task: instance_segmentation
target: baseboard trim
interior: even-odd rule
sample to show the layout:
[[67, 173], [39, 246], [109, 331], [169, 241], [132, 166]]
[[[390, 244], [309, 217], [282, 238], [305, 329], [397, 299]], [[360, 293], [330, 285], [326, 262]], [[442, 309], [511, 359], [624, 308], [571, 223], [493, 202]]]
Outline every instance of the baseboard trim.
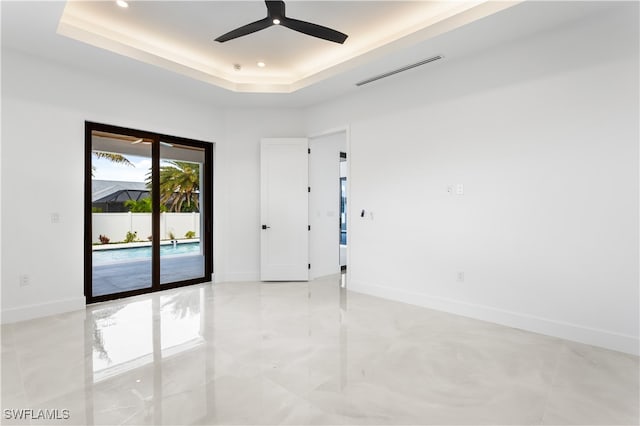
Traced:
[[216, 283], [229, 282], [238, 282], [255, 281], [259, 281], [260, 277], [259, 272], [235, 272], [222, 274], [218, 277], [217, 275], [215, 281]]
[[6, 324], [59, 314], [72, 311], [85, 309], [86, 305], [86, 300], [84, 296], [80, 297], [60, 300], [52, 302], [24, 306], [8, 309], [3, 309], [0, 315], [0, 320], [2, 324]]
[[309, 281], [318, 280], [323, 280], [328, 279], [339, 278], [341, 275], [341, 271], [337, 271], [329, 274], [327, 274], [320, 276], [314, 277], [312, 278], [310, 277]]
[[616, 333], [605, 330], [587, 327], [579, 325], [496, 308], [484, 305], [473, 304], [456, 300], [400, 290], [379, 285], [368, 284], [352, 279], [347, 288], [351, 291], [361, 293], [450, 313], [533, 332], [631, 354], [640, 356], [640, 339], [633, 336]]

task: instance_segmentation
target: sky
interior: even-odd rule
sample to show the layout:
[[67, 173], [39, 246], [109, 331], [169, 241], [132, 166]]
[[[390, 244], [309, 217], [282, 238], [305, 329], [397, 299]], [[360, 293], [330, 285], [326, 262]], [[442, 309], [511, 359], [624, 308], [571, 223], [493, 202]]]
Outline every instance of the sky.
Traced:
[[92, 164], [95, 168], [93, 175], [93, 179], [100, 180], [126, 181], [131, 182], [144, 182], [147, 174], [151, 166], [151, 158], [129, 155], [125, 156], [135, 167], [128, 165], [115, 163], [107, 159], [92, 157]]

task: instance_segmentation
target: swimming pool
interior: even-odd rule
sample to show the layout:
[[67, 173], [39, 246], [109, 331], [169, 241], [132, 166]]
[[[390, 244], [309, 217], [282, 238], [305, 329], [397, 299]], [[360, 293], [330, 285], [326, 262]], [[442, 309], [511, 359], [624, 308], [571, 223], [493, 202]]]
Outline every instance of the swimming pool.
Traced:
[[[151, 246], [143, 247], [121, 248], [115, 249], [106, 249], [93, 252], [93, 265], [101, 265], [126, 261], [151, 259]], [[191, 243], [179, 243], [174, 247], [172, 244], [160, 245], [160, 253], [161, 257], [167, 256], [184, 255], [191, 255], [200, 254], [200, 242], [195, 242]]]

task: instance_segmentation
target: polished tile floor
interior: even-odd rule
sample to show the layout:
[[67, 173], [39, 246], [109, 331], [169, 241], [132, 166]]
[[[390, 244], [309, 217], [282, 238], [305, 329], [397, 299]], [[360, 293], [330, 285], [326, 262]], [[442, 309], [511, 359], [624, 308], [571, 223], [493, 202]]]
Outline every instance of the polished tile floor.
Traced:
[[259, 283], [207, 284], [95, 305], [85, 310], [2, 327], [2, 424], [29, 423], [7, 418], [7, 409], [59, 410], [58, 417], [67, 412], [69, 420], [31, 420], [31, 424], [282, 424], [386, 425], [415, 424], [529, 424], [639, 424], [638, 389], [639, 361], [637, 357], [346, 291], [339, 286], [339, 278], [300, 283]]

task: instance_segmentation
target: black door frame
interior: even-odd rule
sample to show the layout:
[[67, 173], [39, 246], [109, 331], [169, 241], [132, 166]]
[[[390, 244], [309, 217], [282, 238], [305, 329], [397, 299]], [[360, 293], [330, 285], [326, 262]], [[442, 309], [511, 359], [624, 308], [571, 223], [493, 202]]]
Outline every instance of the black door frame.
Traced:
[[[212, 234], [213, 210], [213, 143], [134, 129], [93, 122], [85, 121], [85, 195], [84, 236], [84, 283], [86, 302], [88, 304], [191, 285], [211, 281], [213, 270], [213, 238]], [[93, 297], [92, 280], [92, 177], [91, 169], [92, 161], [92, 131], [99, 131], [133, 136], [152, 140], [152, 176], [159, 177], [160, 163], [160, 141], [195, 147], [204, 149], [205, 161], [203, 168], [204, 189], [202, 203], [204, 232], [202, 236], [204, 261], [204, 276], [200, 277], [166, 284], [160, 284], [160, 238], [152, 238], [152, 283], [151, 287]], [[160, 235], [160, 197], [152, 195], [152, 230], [154, 236]], [[159, 179], [155, 178], [152, 182], [152, 194], [158, 194], [160, 187]]]

